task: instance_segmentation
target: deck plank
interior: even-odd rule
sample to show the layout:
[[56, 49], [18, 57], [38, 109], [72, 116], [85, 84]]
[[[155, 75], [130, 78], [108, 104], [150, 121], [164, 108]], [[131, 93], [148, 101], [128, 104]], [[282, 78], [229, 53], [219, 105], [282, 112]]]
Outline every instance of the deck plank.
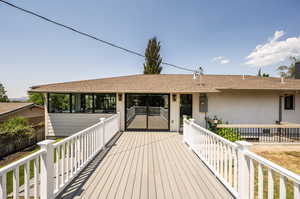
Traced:
[[[78, 176], [74, 181], [58, 198], [76, 198], [86, 199], [91, 198], [124, 199], [128, 199], [132, 198], [137, 199], [141, 198], [150, 199], [162, 199], [199, 198], [210, 199], [233, 198], [224, 187], [206, 167], [198, 157], [182, 143], [182, 135], [177, 133], [163, 132], [124, 132], [104, 157], [98, 160], [97, 164], [92, 162], [82, 173], [83, 176]], [[93, 166], [94, 169], [88, 168]], [[101, 153], [97, 156], [101, 157]]]

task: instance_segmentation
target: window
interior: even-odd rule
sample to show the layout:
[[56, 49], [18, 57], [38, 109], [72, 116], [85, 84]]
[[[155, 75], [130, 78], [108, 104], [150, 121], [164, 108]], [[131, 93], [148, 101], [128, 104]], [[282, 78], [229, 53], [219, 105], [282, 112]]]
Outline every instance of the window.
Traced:
[[288, 95], [290, 96], [285, 96], [284, 99], [284, 106], [285, 110], [294, 110], [295, 106], [295, 96], [293, 95]]
[[48, 112], [51, 113], [71, 113], [69, 112], [76, 113], [116, 113], [116, 94], [56, 94], [50, 93], [48, 96], [49, 103], [48, 106]]
[[116, 94], [95, 94], [94, 102], [95, 106], [95, 113], [116, 113]]
[[68, 94], [51, 94], [53, 93], [49, 94], [49, 112], [52, 113], [69, 113], [70, 111], [70, 95]]
[[93, 111], [93, 94], [72, 94], [72, 112], [77, 113], [92, 113]]

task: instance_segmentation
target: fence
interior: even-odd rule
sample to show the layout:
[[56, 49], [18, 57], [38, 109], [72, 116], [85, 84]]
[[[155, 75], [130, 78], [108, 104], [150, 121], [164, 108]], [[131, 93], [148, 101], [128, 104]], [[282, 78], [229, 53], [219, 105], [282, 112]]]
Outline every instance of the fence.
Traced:
[[[105, 149], [107, 143], [119, 132], [120, 126], [120, 115], [119, 113], [106, 119], [105, 118], [101, 118], [100, 122], [65, 139], [56, 143], [52, 140], [46, 140], [39, 143], [41, 150], [0, 169], [0, 199], [6, 199], [10, 193], [15, 199], [19, 198], [21, 188], [25, 199], [28, 199], [33, 196], [35, 198], [51, 199], [55, 198], [78, 174], [101, 150]], [[33, 189], [33, 195], [31, 193]], [[24, 175], [19, 174], [24, 173]]]
[[238, 137], [245, 140], [250, 141], [268, 143], [283, 143], [300, 142], [300, 126], [298, 125], [280, 125], [276, 124], [272, 125], [230, 125], [222, 124], [217, 126], [217, 128], [223, 128], [229, 130], [226, 132], [231, 133], [233, 133]]
[[189, 146], [234, 196], [238, 198], [247, 199], [259, 198], [260, 199], [268, 197], [268, 199], [277, 198], [289, 198], [300, 199], [300, 177], [292, 172], [277, 165], [249, 151], [251, 144], [245, 141], [238, 141], [234, 143], [227, 140], [204, 128], [194, 123], [193, 119], [189, 120], [185, 120], [183, 130], [183, 139]]

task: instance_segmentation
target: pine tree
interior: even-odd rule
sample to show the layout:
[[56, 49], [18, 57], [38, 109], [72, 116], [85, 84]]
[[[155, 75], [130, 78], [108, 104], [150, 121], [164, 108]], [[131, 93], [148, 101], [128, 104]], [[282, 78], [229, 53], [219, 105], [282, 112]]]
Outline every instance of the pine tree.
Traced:
[[261, 69], [262, 68], [259, 68], [257, 76], [260, 77], [262, 76]]
[[156, 40], [158, 39], [156, 37], [149, 39], [147, 47], [145, 51], [145, 57], [144, 70], [144, 74], [160, 74], [162, 70], [162, 67], [160, 66], [162, 62], [162, 58], [160, 55], [160, 42]]
[[2, 83], [0, 83], [0, 102], [9, 102], [9, 100], [6, 94], [6, 91]]

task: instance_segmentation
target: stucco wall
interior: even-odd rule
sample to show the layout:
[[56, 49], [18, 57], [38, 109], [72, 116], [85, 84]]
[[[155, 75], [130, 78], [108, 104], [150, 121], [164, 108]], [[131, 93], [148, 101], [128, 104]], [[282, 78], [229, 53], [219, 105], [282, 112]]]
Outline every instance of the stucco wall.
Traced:
[[105, 117], [105, 118], [111, 116], [111, 114], [103, 114], [73, 113], [49, 113], [47, 119], [48, 117], [47, 124], [48, 132], [46, 136], [69, 136], [97, 123], [97, 121], [98, 123], [100, 118]]
[[180, 102], [180, 98], [179, 94], [175, 94], [176, 96], [176, 101], [173, 101], [173, 97], [172, 95], [174, 94], [170, 94], [170, 131], [179, 131], [179, 124], [180, 120], [179, 122], [180, 117], [179, 119], [180, 108], [179, 104]]
[[117, 108], [117, 112], [120, 112], [121, 122], [120, 127], [122, 131], [125, 129], [125, 97], [124, 93], [120, 93], [122, 99], [119, 98], [119, 94], [117, 94], [117, 102], [116, 104]]
[[293, 110], [284, 110], [284, 100], [281, 101], [283, 101], [282, 106], [282, 121], [287, 122], [296, 123], [300, 123], [300, 94], [296, 94], [295, 97], [295, 109]]
[[276, 122], [279, 118], [279, 95], [277, 94], [241, 93], [212, 93], [208, 95], [208, 116], [211, 117], [217, 116], [217, 117], [229, 122], [230, 123], [241, 124], [272, 124]]

